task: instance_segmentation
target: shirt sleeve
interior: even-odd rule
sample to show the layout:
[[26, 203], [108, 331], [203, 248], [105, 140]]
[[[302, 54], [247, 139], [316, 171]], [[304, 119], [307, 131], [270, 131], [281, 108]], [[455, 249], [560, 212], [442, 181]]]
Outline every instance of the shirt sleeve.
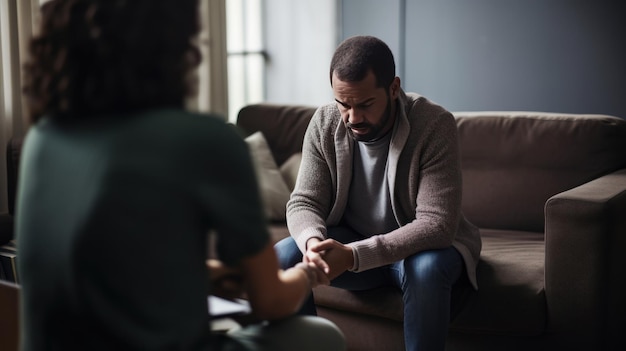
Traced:
[[209, 215], [211, 227], [217, 235], [216, 250], [219, 259], [230, 265], [235, 265], [243, 258], [260, 252], [269, 242], [269, 234], [267, 228], [267, 222], [264, 214], [256, 177], [247, 145], [233, 127], [224, 124], [210, 135], [204, 137], [212, 140], [203, 155], [209, 155], [203, 165], [203, 172], [204, 176], [200, 184], [200, 200]]

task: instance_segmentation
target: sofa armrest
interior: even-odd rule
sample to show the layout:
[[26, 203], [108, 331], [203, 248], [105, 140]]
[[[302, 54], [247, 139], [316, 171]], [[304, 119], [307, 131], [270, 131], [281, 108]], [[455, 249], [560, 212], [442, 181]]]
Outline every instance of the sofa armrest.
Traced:
[[[626, 323], [626, 227], [626, 169], [621, 169], [554, 196], [546, 202], [545, 213], [546, 218], [545, 237], [546, 244], [545, 287], [549, 320], [547, 331], [571, 333], [573, 343], [580, 342], [584, 344], [585, 340], [605, 340], [608, 346], [624, 345], [625, 341], [620, 336]], [[606, 348], [596, 344], [593, 348], [602, 349]]]

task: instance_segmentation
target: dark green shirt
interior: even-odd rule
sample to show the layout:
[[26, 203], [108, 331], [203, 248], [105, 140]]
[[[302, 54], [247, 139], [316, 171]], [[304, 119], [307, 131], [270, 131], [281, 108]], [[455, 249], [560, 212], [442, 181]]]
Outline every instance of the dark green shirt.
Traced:
[[212, 230], [219, 233], [216, 250], [223, 261], [234, 265], [242, 258], [259, 252], [269, 241], [248, 148], [233, 127], [214, 117], [189, 113], [178, 110], [158, 110], [131, 116], [103, 116], [78, 126], [63, 126], [44, 118], [28, 132], [22, 152], [16, 215], [19, 269], [22, 288], [22, 347], [24, 351], [45, 350], [177, 350], [206, 349], [210, 340], [207, 298], [210, 290], [205, 263], [208, 247], [207, 233]]

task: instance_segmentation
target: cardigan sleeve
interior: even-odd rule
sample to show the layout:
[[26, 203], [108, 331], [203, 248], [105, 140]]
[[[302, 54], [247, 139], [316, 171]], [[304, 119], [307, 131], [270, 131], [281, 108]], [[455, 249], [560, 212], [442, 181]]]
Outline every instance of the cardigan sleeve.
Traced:
[[290, 233], [303, 253], [306, 251], [306, 242], [311, 238], [318, 238], [323, 241], [326, 237], [326, 219], [331, 210], [334, 190], [331, 166], [333, 163], [327, 161], [327, 157], [334, 157], [332, 151], [323, 146], [333, 136], [323, 132], [321, 122], [325, 118], [324, 107], [320, 107], [312, 118], [304, 137], [302, 159], [295, 187], [287, 204], [287, 224]]

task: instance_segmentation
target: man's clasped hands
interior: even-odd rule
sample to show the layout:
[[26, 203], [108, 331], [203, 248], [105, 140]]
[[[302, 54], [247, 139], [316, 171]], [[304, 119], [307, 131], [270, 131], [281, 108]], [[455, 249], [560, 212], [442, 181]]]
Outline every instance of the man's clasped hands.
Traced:
[[[354, 259], [352, 248], [332, 239], [321, 240], [318, 238], [310, 238], [307, 242], [307, 250], [302, 259], [304, 260], [290, 269], [301, 269], [307, 274], [311, 288], [321, 285], [329, 285], [330, 281], [353, 267]], [[225, 298], [230, 298], [230, 299], [242, 297], [245, 291], [245, 280], [239, 268], [227, 266], [222, 262], [216, 259], [208, 259], [206, 263], [209, 270], [209, 276], [212, 288], [212, 294]]]

